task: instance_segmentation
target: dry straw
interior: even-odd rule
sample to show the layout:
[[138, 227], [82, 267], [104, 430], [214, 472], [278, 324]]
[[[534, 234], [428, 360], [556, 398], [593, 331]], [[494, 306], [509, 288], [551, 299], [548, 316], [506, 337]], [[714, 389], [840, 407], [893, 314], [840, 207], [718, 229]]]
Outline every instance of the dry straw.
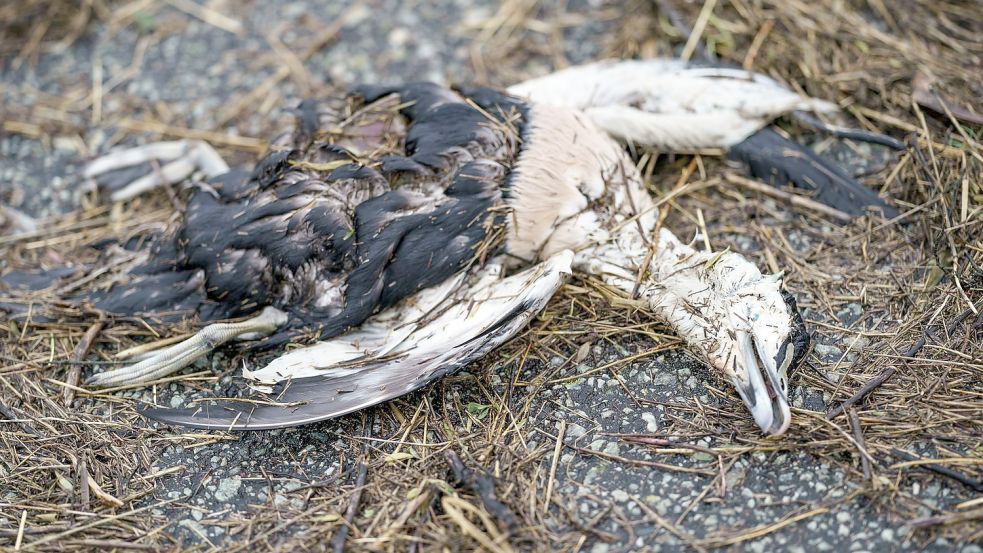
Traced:
[[[895, 220], [862, 219], [840, 226], [840, 217], [787, 190], [773, 195], [730, 175], [716, 158], [668, 159], [642, 153], [653, 192], [663, 195], [689, 187], [666, 203], [661, 217], [682, 237], [704, 223], [715, 248], [734, 247], [737, 235], [754, 239], [758, 264], [783, 271], [815, 333], [840, 339], [842, 354], [825, 362], [813, 354], [792, 383], [827, 396], [830, 413], [795, 409], [792, 427], [781, 440], [760, 437], [723, 382], [708, 380], [713, 403], [672, 405], [666, 434], [613, 437], [625, 446], [656, 454], [651, 470], [686, 470], [702, 476], [707, 488], [677, 521], [664, 518], [639, 500], [645, 520], [698, 550], [736, 544], [798, 524], [861, 496], [899, 525], [910, 523], [914, 545], [943, 535], [962, 540], [983, 539], [979, 494], [983, 492], [983, 345], [980, 314], [983, 307], [983, 163], [979, 125], [959, 124], [960, 115], [980, 114], [979, 70], [983, 47], [978, 8], [969, 3], [934, 0], [906, 1], [902, 19], [883, 1], [722, 0], [703, 4], [668, 0], [608, 6], [588, 17], [533, 0], [506, 0], [492, 16], [463, 30], [474, 40], [470, 56], [477, 80], [494, 84], [517, 80], [532, 57], [565, 66], [565, 32], [592, 19], [612, 26], [603, 52], [610, 56], [667, 55], [686, 44], [693, 56], [711, 56], [773, 75], [812, 95], [835, 100], [864, 128], [906, 138], [910, 149], [900, 157], [874, 162], [866, 181], [893, 198], [901, 213]], [[557, 485], [559, 459], [566, 453], [601, 454], [572, 444], [564, 423], [559, 436], [547, 435], [535, 424], [543, 408], [536, 391], [576, 380], [575, 365], [584, 362], [622, 382], [618, 371], [680, 344], [634, 302], [593, 281], [575, 281], [515, 340], [461, 376], [347, 419], [348, 470], [295, 491], [304, 507], [284, 512], [271, 503], [252, 507], [248, 516], [208, 515], [230, 535], [228, 551], [322, 547], [339, 534], [353, 550], [473, 549], [576, 549], [587, 539], [615, 539], [592, 520], [579, 519], [576, 502]], [[115, 352], [192, 330], [188, 325], [164, 325], [142, 320], [101, 321], [98, 314], [54, 301], [61, 323], [0, 321], [0, 547], [36, 550], [171, 549], [170, 520], [153, 515], [154, 510], [188, 498], [163, 499], [162, 483], [192, 467], [152, 468], [164, 446], [200, 447], [240, 436], [152, 428], [135, 413], [133, 398], [110, 391], [89, 392], [77, 384], [91, 362], [113, 363]], [[687, 515], [701, 501], [732, 492], [721, 478], [734, 461], [756, 452], [803, 451], [841, 469], [853, 490], [842, 498], [803, 505], [786, 517], [745, 529], [722, 529], [698, 539], [686, 529]], [[109, 116], [98, 106], [136, 73], [132, 68], [95, 87], [79, 83], [56, 96], [38, 93], [34, 105], [3, 107], [3, 130], [45, 140], [53, 136], [82, 136], [94, 118], [125, 133], [206, 139], [246, 161], [267, 143], [259, 137], [231, 137], [222, 129], [189, 129], [165, 109]], [[100, 255], [84, 245], [165, 226], [179, 198], [161, 194], [120, 206], [87, 208], [46, 223], [45, 230], [0, 241], [0, 255], [10, 267], [51, 266], [67, 261], [98, 264]], [[141, 10], [163, 9], [149, 2], [56, 2], [29, 0], [0, 6], [0, 46], [15, 65], [34, 64], [42, 53], [70, 47], [95, 18], [106, 33], [133, 23]], [[304, 70], [304, 61], [330, 44], [341, 23], [333, 21], [303, 44], [270, 43], [272, 76], [255, 90], [239, 92], [220, 114], [220, 124], [235, 122], [289, 79], [304, 90], [327, 92]], [[943, 505], [924, 519], [910, 482], [936, 479], [970, 497], [960, 505]], [[232, 33], [243, 32], [238, 21], [194, 3], [174, 0], [169, 9]], [[615, 363], [594, 363], [593, 344], [641, 342], [640, 352]], [[162, 25], [140, 41], [131, 66], [138, 69], [145, 51], [182, 26]], [[180, 386], [211, 390], [218, 377], [208, 370], [182, 376]], [[492, 518], [484, 482], [491, 481], [502, 511]], [[836, 318], [855, 303], [864, 306], [857, 320], [845, 325]], [[671, 20], [698, 23], [699, 41], [673, 26]], [[481, 400], [468, 405], [449, 392], [464, 387]], [[61, 284], [61, 294], [92, 285], [84, 280]], [[54, 290], [17, 302], [51, 303]], [[504, 388], [490, 385], [489, 368], [503, 376]], [[639, 460], [606, 454], [605, 462], [633, 464]], [[624, 521], [619, 506], [611, 504], [605, 516]], [[191, 494], [210, 481], [206, 471]], [[558, 366], [543, 361], [556, 357], [568, 360]], [[915, 70], [932, 78], [916, 81]]]

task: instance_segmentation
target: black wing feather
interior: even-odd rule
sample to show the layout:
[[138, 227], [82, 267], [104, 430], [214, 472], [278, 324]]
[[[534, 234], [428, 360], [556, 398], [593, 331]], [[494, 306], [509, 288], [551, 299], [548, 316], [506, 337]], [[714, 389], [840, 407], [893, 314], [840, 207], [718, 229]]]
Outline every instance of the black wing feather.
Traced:
[[889, 205], [872, 190], [858, 182], [840, 168], [801, 145], [782, 136], [773, 129], [764, 128], [728, 150], [727, 158], [747, 163], [752, 176], [776, 186], [783, 186], [790, 183], [811, 193], [814, 200], [853, 216], [863, 215], [869, 209], [879, 210], [888, 218], [896, 216], [898, 211]]

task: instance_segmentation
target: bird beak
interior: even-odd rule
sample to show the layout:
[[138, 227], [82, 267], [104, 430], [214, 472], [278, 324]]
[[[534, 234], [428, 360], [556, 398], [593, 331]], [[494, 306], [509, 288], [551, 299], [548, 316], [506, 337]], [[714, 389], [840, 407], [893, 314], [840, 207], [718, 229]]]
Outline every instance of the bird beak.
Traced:
[[788, 340], [781, 346], [778, 352], [764, 352], [750, 332], [740, 331], [737, 334], [738, 365], [732, 380], [740, 396], [763, 432], [770, 435], [781, 435], [788, 429], [791, 420], [787, 394], [787, 369], [794, 357], [794, 347]]

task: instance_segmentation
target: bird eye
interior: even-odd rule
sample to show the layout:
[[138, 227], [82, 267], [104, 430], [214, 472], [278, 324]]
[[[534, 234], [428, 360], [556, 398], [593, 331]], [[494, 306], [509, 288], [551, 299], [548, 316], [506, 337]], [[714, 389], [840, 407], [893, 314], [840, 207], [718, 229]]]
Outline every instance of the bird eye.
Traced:
[[777, 367], [783, 389], [783, 391], [787, 391], [788, 370], [794, 358], [794, 345], [792, 344], [791, 337], [788, 337], [779, 348], [776, 356], [775, 363]]

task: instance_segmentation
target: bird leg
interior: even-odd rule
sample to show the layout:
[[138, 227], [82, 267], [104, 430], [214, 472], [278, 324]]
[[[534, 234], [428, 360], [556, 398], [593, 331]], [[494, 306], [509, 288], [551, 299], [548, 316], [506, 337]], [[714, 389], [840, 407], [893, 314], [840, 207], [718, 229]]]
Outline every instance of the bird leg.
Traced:
[[200, 171], [209, 179], [229, 171], [229, 167], [217, 152], [206, 142], [198, 140], [182, 140], [169, 142], [158, 142], [132, 148], [116, 150], [94, 160], [85, 169], [84, 176], [98, 187], [109, 189], [112, 201], [124, 201], [150, 190], [166, 184], [176, 184], [192, 176], [196, 171]]
[[150, 353], [138, 362], [121, 368], [94, 375], [86, 381], [86, 385], [103, 387], [138, 384], [154, 380], [173, 373], [187, 366], [210, 352], [217, 347], [233, 339], [252, 339], [271, 334], [287, 322], [287, 314], [273, 307], [265, 307], [259, 315], [241, 322], [210, 324], [190, 338], [178, 343]]
[[[638, 290], [656, 315], [667, 322], [686, 343], [730, 379], [763, 432], [779, 435], [787, 429], [790, 420], [787, 371], [804, 352], [809, 340], [793, 303], [786, 299], [780, 289], [780, 276], [763, 276], [755, 265], [739, 254], [732, 252], [702, 252], [682, 243], [669, 230], [661, 229], [647, 276]], [[600, 277], [607, 283], [630, 293], [634, 289], [638, 269], [648, 250], [639, 233], [629, 230], [608, 243], [599, 245], [579, 256], [579, 268]]]

